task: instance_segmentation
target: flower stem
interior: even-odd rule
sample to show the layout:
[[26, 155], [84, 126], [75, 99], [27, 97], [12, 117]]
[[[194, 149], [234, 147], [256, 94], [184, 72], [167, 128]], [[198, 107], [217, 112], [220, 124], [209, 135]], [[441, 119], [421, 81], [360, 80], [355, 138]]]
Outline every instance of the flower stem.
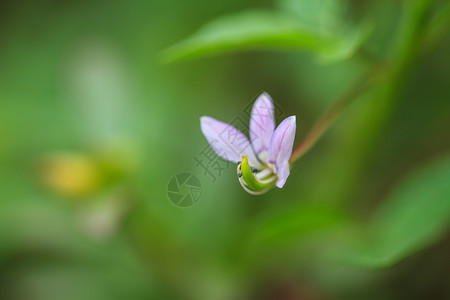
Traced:
[[294, 150], [291, 156], [290, 161], [291, 164], [305, 154], [318, 140], [330, 127], [352, 102], [358, 98], [361, 94], [376, 83], [385, 79], [386, 69], [387, 69], [385, 64], [378, 64], [373, 67], [363, 76], [345, 93], [333, 103], [312, 128], [306, 136]]

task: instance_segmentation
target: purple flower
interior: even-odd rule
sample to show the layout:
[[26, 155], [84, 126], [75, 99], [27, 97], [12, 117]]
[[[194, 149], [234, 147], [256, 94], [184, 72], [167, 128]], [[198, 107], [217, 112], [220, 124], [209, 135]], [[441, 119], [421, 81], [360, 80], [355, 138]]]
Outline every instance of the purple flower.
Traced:
[[200, 117], [201, 125], [201, 130], [211, 146], [219, 156], [227, 160], [239, 163], [242, 159], [242, 164], [248, 163], [256, 180], [256, 182], [246, 174], [242, 176], [240, 162], [238, 165], [238, 171], [239, 179], [244, 188], [250, 192], [255, 193], [263, 192], [272, 186], [275, 181], [278, 188], [283, 187], [290, 173], [289, 161], [292, 151], [295, 136], [296, 126], [296, 116], [291, 116], [285, 119], [275, 128], [274, 106], [271, 97], [266, 93], [262, 93], [256, 100], [251, 113], [250, 122], [250, 137], [251, 141], [241, 132], [231, 125], [207, 116]]

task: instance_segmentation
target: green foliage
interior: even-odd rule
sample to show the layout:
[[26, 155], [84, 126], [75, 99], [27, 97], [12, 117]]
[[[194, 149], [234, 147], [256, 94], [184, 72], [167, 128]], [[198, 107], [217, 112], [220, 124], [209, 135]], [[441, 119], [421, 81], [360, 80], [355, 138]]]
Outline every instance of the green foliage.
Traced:
[[336, 31], [336, 28], [339, 28], [345, 25], [345, 14], [348, 8], [346, 1], [332, 0], [279, 0], [278, 5], [280, 9], [295, 16], [298, 22], [302, 24], [302, 26], [312, 31], [325, 34], [331, 34]]
[[367, 36], [369, 26], [365, 25], [359, 28], [352, 28], [346, 24], [330, 27], [329, 23], [324, 24], [318, 20], [321, 24], [316, 24], [309, 19], [299, 17], [295, 15], [280, 11], [250, 10], [227, 16], [220, 17], [205, 25], [190, 37], [167, 50], [163, 53], [163, 57], [166, 62], [170, 62], [210, 54], [253, 49], [281, 49], [308, 50], [312, 52], [323, 61], [338, 61], [352, 56]]
[[257, 248], [269, 245], [289, 244], [293, 242], [298, 242], [319, 232], [336, 228], [341, 226], [347, 222], [348, 218], [335, 209], [321, 205], [301, 204], [299, 205], [289, 206], [279, 211], [263, 215], [254, 222], [253, 229], [249, 235], [250, 240], [255, 243]]
[[368, 228], [359, 233], [352, 248], [346, 248], [342, 255], [344, 260], [348, 263], [371, 268], [382, 268], [391, 266], [422, 249], [443, 235], [448, 230], [450, 214], [450, 155], [432, 163], [425, 168], [417, 171], [396, 188], [379, 209]]
[[[29, 0], [27, 6], [10, 0], [3, 8], [0, 42], [0, 251], [0, 299], [260, 299], [281, 293], [303, 299], [429, 299], [436, 295], [448, 295], [448, 234], [450, 203], [450, 158], [446, 156], [420, 169], [423, 162], [449, 151], [450, 79], [447, 68], [450, 64], [450, 4], [444, 0], [277, 0], [272, 10], [255, 8], [255, 1], [166, 1], [101, 1], [85, 3]], [[269, 92], [284, 115], [298, 115], [297, 146], [331, 104], [348, 94], [353, 101], [307, 154], [293, 164], [286, 186], [256, 197], [242, 190], [236, 177], [236, 164], [209, 164], [214, 179], [193, 158], [201, 158], [203, 163], [215, 159], [199, 129], [199, 116], [210, 115], [227, 122], [247, 117], [253, 98], [262, 90]], [[202, 183], [202, 195], [196, 206], [181, 209], [173, 205], [166, 194], [169, 181], [180, 172], [194, 173]], [[197, 24], [197, 17], [209, 19], [221, 12], [242, 11], [219, 17], [162, 55], [167, 62], [229, 52], [258, 49], [250, 55], [238, 55], [187, 64], [162, 65], [157, 61], [159, 50]], [[379, 65], [380, 82], [363, 88], [357, 83]], [[264, 50], [285, 50], [275, 53]]]

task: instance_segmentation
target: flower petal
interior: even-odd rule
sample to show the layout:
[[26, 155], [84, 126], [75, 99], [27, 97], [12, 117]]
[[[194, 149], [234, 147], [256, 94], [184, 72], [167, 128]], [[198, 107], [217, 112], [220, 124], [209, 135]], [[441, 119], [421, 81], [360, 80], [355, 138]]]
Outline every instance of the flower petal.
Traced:
[[290, 174], [289, 164], [288, 162], [284, 162], [278, 169], [278, 171], [277, 175], [278, 179], [276, 183], [276, 185], [278, 188], [282, 188]]
[[264, 92], [258, 97], [253, 106], [251, 114], [250, 123], [250, 138], [253, 148], [258, 156], [263, 150], [267, 151], [268, 150], [271, 138], [275, 129], [275, 125], [274, 110], [273, 102], [271, 98], [268, 94]]
[[248, 155], [249, 164], [253, 167], [261, 167], [261, 163], [257, 160], [249, 141], [246, 136], [233, 126], [215, 119], [207, 116], [200, 117], [201, 129], [208, 142], [217, 154], [219, 156], [227, 160], [235, 162], [240, 161], [242, 155]]
[[287, 172], [287, 177], [289, 174], [289, 165], [286, 172], [285, 168], [286, 168], [285, 164], [289, 162], [290, 157], [292, 153], [292, 150], [295, 137], [296, 125], [296, 116], [291, 116], [282, 121], [278, 127], [275, 130], [270, 142], [268, 154], [267, 158], [269, 164], [275, 164], [275, 170], [279, 179], [281, 179]]

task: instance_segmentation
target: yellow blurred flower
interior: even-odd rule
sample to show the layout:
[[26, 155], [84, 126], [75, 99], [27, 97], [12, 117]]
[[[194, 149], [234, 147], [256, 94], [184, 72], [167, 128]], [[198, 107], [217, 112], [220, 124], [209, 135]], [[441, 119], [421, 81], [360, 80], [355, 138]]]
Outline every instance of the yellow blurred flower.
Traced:
[[100, 180], [101, 174], [98, 166], [93, 159], [86, 155], [71, 153], [58, 153], [60, 154], [51, 155], [44, 159], [42, 177], [43, 183], [58, 193], [65, 196], [78, 197], [86, 196], [92, 193], [100, 184]]

